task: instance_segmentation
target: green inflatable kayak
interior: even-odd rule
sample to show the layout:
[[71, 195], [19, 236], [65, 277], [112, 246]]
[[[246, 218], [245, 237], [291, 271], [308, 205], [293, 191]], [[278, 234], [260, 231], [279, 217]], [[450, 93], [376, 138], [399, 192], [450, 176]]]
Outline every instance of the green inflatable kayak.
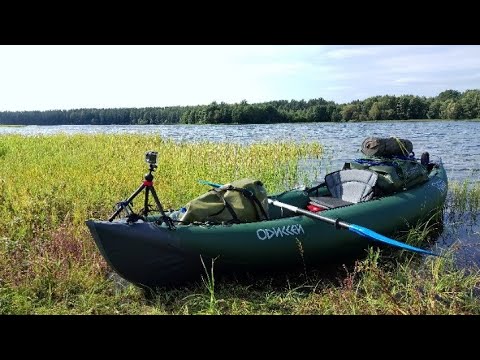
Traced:
[[[365, 237], [326, 222], [279, 207], [269, 205], [267, 220], [235, 224], [186, 224], [176, 223], [174, 227], [158, 222], [159, 217], [150, 216], [142, 220], [127, 222], [124, 218], [111, 221], [87, 220], [87, 225], [99, 250], [110, 266], [123, 278], [142, 287], [150, 287], [179, 284], [191, 280], [198, 280], [204, 271], [201, 261], [202, 258], [208, 268], [211, 259], [215, 259], [215, 271], [231, 270], [269, 269], [276, 270], [315, 265], [361, 255], [372, 241]], [[377, 173], [368, 169], [350, 169], [336, 172], [336, 178], [315, 187], [292, 190], [268, 196], [270, 204], [277, 201], [332, 220], [339, 219], [345, 222], [359, 225], [386, 236], [410, 227], [444, 206], [447, 193], [447, 176], [441, 162], [425, 165], [425, 179], [409, 188], [387, 195], [372, 191], [378, 182]]]

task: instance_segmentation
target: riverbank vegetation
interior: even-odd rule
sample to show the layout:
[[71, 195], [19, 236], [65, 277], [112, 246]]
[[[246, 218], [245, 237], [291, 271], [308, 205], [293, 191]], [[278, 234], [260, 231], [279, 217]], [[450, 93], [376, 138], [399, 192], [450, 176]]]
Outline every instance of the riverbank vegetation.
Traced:
[[344, 104], [337, 104], [322, 98], [307, 100], [282, 100], [251, 104], [244, 101], [234, 104], [218, 103], [214, 102], [208, 105], [137, 108], [97, 109], [79, 109], [67, 110], [0, 112], [0, 124], [17, 125], [71, 125], [144, 124], [243, 124], [309, 122], [336, 122], [382, 120], [435, 119], [480, 119], [480, 89], [461, 91], [447, 90], [434, 97], [425, 97], [410, 95], [393, 96], [389, 95], [371, 97], [364, 100], [357, 100]]
[[[0, 139], [0, 305], [0, 314], [480, 314], [480, 274], [476, 268], [460, 269], [455, 266], [452, 253], [447, 253], [445, 258], [425, 258], [408, 253], [380, 251], [373, 248], [365, 253], [365, 258], [327, 271], [307, 268], [296, 272], [244, 277], [240, 279], [211, 277], [211, 264], [206, 263], [205, 279], [178, 289], [162, 289], [152, 297], [115, 276], [98, 251], [84, 223], [87, 218], [105, 218], [112, 213], [114, 204], [132, 193], [140, 184], [147, 167], [143, 159], [145, 150], [159, 151], [159, 167], [155, 174], [155, 187], [166, 208], [176, 208], [208, 190], [196, 180], [202, 179], [223, 183], [243, 177], [252, 177], [262, 180], [270, 192], [280, 191], [295, 185], [307, 176], [297, 166], [298, 160], [305, 157], [319, 159], [323, 150], [320, 144], [259, 143], [246, 146], [205, 142], [197, 143], [178, 143], [153, 136], [131, 135], [74, 135], [34, 136], [2, 135]], [[478, 211], [479, 185], [452, 185], [450, 206], [458, 211]], [[425, 244], [439, 228], [433, 223], [419, 226], [400, 236], [405, 241]], [[135, 202], [136, 207], [142, 207], [142, 200]]]

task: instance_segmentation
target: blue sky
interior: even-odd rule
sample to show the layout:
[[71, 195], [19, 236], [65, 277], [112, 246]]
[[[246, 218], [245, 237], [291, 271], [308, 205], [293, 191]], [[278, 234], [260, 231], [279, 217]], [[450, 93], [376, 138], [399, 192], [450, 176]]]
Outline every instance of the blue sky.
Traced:
[[250, 103], [277, 100], [322, 98], [342, 103], [377, 95], [393, 95], [410, 94], [424, 96], [434, 96], [446, 89], [464, 90], [469, 89], [480, 89], [480, 46], [409, 45], [353, 46], [312, 45], [194, 46], [21, 46], [4, 46], [0, 47], [0, 111], [94, 108], [165, 106], [207, 104], [213, 101], [232, 103], [246, 100]]

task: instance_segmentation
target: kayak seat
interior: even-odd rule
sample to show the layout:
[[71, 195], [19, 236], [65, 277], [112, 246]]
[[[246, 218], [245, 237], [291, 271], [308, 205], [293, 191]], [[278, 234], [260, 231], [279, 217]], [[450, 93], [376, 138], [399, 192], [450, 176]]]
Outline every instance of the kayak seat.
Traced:
[[351, 202], [343, 201], [343, 200], [329, 196], [327, 196], [322, 197], [310, 197], [310, 204], [317, 206], [324, 209], [329, 209], [344, 206], [354, 204]]
[[332, 196], [314, 197], [310, 197], [311, 203], [328, 209], [352, 204], [369, 200], [374, 196], [374, 187], [376, 184], [378, 177], [377, 173], [369, 170], [351, 169], [346, 169], [333, 172], [325, 176], [325, 182], [329, 191]]

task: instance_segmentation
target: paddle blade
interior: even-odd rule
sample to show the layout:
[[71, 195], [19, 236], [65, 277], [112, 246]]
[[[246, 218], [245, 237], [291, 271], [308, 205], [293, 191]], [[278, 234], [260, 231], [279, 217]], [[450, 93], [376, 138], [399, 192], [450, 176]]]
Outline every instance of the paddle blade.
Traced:
[[441, 256], [427, 250], [422, 249], [400, 242], [389, 238], [383, 235], [377, 233], [371, 230], [355, 224], [350, 224], [348, 228], [349, 230], [358, 234], [365, 237], [390, 245], [411, 251], [423, 254], [435, 256]]
[[211, 186], [217, 188], [223, 186], [220, 184], [214, 183], [209, 181], [203, 180], [198, 180], [198, 183]]

